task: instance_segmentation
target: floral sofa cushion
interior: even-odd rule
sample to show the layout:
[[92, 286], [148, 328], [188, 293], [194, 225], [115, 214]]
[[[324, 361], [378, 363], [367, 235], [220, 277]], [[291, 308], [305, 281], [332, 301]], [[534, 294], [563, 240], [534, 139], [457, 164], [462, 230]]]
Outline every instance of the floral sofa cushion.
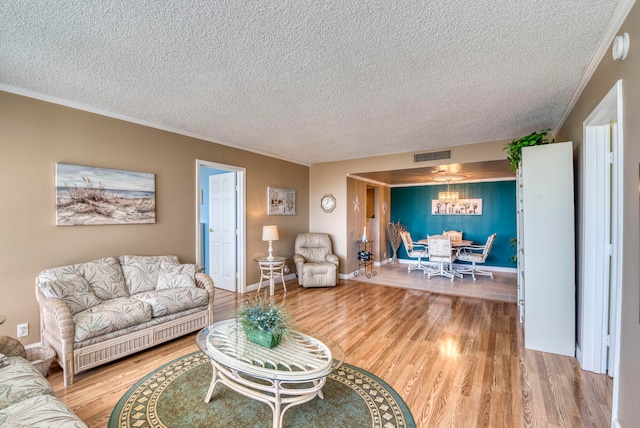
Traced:
[[32, 397], [16, 403], [4, 409], [0, 410], [0, 427], [35, 427], [78, 428], [87, 428], [87, 425], [82, 422], [67, 406], [54, 396], [48, 395], [39, 395], [41, 396]]
[[150, 305], [138, 299], [127, 297], [109, 300], [101, 303], [77, 314], [73, 316], [75, 327], [75, 331], [74, 342], [77, 342], [136, 325], [151, 320], [152, 316], [152, 309]]
[[131, 297], [137, 299], [146, 303], [151, 306], [154, 318], [166, 315], [180, 312], [186, 310], [199, 307], [206, 307], [208, 303], [208, 291], [195, 287], [185, 288], [178, 288], [139, 293]]
[[124, 276], [126, 285], [130, 295], [142, 292], [149, 291], [156, 289], [157, 282], [161, 264], [170, 265], [178, 265], [179, 261], [178, 257], [174, 255], [160, 256], [147, 256], [126, 255], [118, 257]]
[[0, 368], [0, 409], [3, 409], [15, 403], [31, 397], [43, 395], [55, 395], [50, 383], [49, 383], [28, 360], [20, 357], [7, 357], [2, 361], [7, 364]]
[[108, 257], [84, 263], [48, 269], [40, 273], [38, 281], [42, 282], [65, 278], [74, 275], [81, 275], [87, 280], [92, 290], [97, 297], [103, 300], [107, 300], [116, 298], [129, 296], [125, 283], [121, 267], [117, 259], [113, 257]]
[[74, 315], [84, 310], [88, 309], [101, 303], [102, 301], [96, 297], [85, 278], [79, 275], [70, 275], [63, 278], [50, 281], [42, 282], [38, 284], [45, 296], [51, 298], [57, 298], [62, 300], [68, 305], [70, 310]]
[[197, 271], [197, 266], [194, 264], [188, 264], [174, 265], [165, 263], [161, 263], [156, 286], [156, 290], [164, 290], [178, 288], [193, 288], [196, 286], [195, 281], [195, 275]]

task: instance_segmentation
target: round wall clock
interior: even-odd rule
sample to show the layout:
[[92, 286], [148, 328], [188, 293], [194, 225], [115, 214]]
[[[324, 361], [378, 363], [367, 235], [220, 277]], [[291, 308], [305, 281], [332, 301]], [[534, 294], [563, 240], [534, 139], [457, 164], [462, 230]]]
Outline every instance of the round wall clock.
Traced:
[[336, 205], [336, 200], [334, 196], [330, 194], [326, 194], [322, 197], [321, 202], [321, 207], [324, 211], [325, 212], [332, 212], [334, 209]]

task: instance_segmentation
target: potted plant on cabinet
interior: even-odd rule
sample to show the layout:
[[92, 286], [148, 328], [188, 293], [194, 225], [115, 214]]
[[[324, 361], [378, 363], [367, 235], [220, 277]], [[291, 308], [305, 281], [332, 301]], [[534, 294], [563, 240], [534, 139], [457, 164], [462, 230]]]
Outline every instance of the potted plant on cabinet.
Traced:
[[507, 157], [510, 163], [511, 170], [515, 172], [518, 168], [522, 155], [522, 151], [523, 147], [555, 143], [555, 139], [549, 140], [547, 136], [550, 129], [546, 129], [539, 132], [535, 132], [519, 139], [514, 140], [506, 145], [503, 150], [507, 151]]

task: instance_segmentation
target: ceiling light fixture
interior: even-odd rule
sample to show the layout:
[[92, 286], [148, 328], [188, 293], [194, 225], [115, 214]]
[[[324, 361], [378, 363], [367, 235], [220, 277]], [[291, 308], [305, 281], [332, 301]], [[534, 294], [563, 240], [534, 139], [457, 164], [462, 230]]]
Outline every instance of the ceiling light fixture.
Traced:
[[467, 177], [463, 175], [449, 174], [447, 174], [446, 173], [441, 175], [432, 177], [432, 180], [438, 182], [461, 181]]
[[441, 170], [442, 174], [432, 177], [432, 180], [438, 182], [447, 182], [447, 192], [438, 192], [438, 199], [440, 203], [448, 204], [457, 202], [459, 199], [459, 192], [450, 192], [450, 182], [463, 180], [467, 176], [452, 174], [448, 174], [446, 170]]

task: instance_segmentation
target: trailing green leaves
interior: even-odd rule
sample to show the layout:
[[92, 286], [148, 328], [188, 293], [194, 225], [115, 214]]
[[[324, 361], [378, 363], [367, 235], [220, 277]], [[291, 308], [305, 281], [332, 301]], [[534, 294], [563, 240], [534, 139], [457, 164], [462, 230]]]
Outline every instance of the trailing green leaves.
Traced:
[[549, 140], [547, 137], [549, 129], [538, 132], [534, 132], [531, 134], [516, 140], [514, 140], [506, 145], [503, 150], [507, 151], [507, 156], [510, 163], [511, 170], [515, 172], [517, 170], [522, 157], [522, 151], [523, 147], [555, 143], [555, 139]]

